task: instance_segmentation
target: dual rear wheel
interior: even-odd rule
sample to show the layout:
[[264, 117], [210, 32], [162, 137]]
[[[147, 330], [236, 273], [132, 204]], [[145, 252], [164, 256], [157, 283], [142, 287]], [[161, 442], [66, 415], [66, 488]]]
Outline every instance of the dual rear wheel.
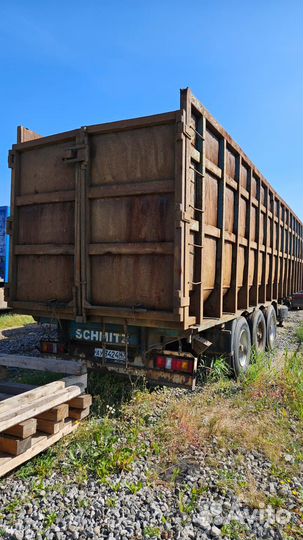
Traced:
[[249, 366], [252, 348], [258, 353], [263, 353], [267, 347], [268, 351], [275, 347], [277, 323], [275, 308], [271, 305], [263, 310], [257, 309], [246, 318], [243, 315], [232, 322], [231, 333], [232, 368], [237, 378], [242, 373], [246, 373]]

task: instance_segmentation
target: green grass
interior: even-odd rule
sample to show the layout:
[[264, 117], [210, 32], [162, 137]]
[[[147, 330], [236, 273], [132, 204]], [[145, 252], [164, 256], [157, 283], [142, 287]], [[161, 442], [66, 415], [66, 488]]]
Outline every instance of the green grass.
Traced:
[[298, 328], [296, 332], [296, 336], [299, 342], [302, 343], [303, 343], [303, 326], [302, 326]]
[[22, 327], [26, 326], [30, 324], [35, 324], [35, 320], [31, 316], [25, 315], [11, 314], [7, 314], [5, 315], [1, 315], [0, 318], [0, 330], [4, 330], [14, 328]]
[[[273, 473], [284, 479], [290, 479], [297, 474], [303, 462], [302, 444], [303, 428], [303, 354], [285, 354], [284, 363], [277, 370], [270, 355], [256, 355], [247, 375], [237, 382], [227, 378], [220, 365], [215, 366], [215, 382], [209, 382], [195, 392], [181, 390], [177, 393], [166, 387], [150, 391], [142, 384], [112, 375], [90, 377], [89, 389], [95, 396], [99, 392], [91, 419], [82, 423], [77, 431], [20, 469], [17, 474], [21, 479], [43, 479], [59, 470], [63, 476], [62, 483], [70, 477], [82, 484], [93, 477], [106, 484], [113, 485], [113, 492], [118, 493], [120, 486], [120, 472], [131, 470], [136, 461], [143, 458], [151, 466], [146, 474], [148, 483], [163, 481], [173, 488], [176, 484], [180, 485], [179, 510], [184, 515], [191, 514], [195, 509], [199, 498], [207, 487], [196, 486], [189, 494], [187, 488], [182, 489], [182, 474], [178, 468], [181, 456], [191, 454], [194, 449], [208, 448], [215, 436], [219, 446], [232, 449], [235, 454], [240, 456], [243, 448], [262, 452], [273, 463]], [[222, 493], [229, 489], [241, 496], [254, 509], [263, 501], [264, 497], [247, 473], [240, 476], [230, 471], [218, 474], [217, 487]], [[245, 532], [234, 522], [226, 532], [226, 536], [237, 539], [245, 538]], [[143, 486], [142, 482], [126, 485], [130, 494], [139, 494]], [[274, 497], [270, 502], [277, 508], [284, 502]], [[286, 453], [293, 455], [293, 463], [285, 462], [284, 457]], [[108, 501], [108, 505], [114, 505], [115, 495]], [[146, 530], [145, 537], [153, 531]]]

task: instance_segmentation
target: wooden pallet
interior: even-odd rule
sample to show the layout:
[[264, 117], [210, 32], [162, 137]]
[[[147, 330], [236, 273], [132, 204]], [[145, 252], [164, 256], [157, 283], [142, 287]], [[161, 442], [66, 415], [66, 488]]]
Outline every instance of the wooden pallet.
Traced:
[[[74, 375], [42, 386], [24, 385], [7, 381], [1, 381], [0, 386], [0, 477], [22, 464], [46, 449], [66, 435], [77, 428], [80, 420], [88, 416], [92, 400], [91, 396], [84, 393], [87, 385], [87, 374], [83, 372], [83, 366], [79, 367], [79, 373], [77, 374], [76, 364], [74, 360], [71, 365]], [[11, 366], [20, 362], [24, 368], [24, 357], [17, 357], [13, 355], [1, 356], [0, 364]], [[29, 358], [29, 365], [40, 366], [44, 371], [49, 359], [41, 358]], [[60, 372], [68, 373], [69, 365], [68, 361], [62, 359]], [[55, 360], [54, 367], [53, 372], [59, 366]], [[4, 363], [7, 357], [7, 364]]]

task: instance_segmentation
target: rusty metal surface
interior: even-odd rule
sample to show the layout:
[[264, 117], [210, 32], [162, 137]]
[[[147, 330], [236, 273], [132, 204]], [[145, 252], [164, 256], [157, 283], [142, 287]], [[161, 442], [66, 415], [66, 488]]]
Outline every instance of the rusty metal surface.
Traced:
[[181, 92], [181, 111], [125, 121], [93, 126], [44, 138], [28, 130], [20, 129], [18, 142], [11, 151], [9, 161], [12, 168], [11, 235], [12, 252], [8, 290], [9, 304], [20, 312], [78, 321], [115, 322], [152, 327], [189, 328], [201, 329], [222, 322], [256, 306], [271, 303], [303, 287], [303, 228], [300, 222], [239, 147], [188, 89]]

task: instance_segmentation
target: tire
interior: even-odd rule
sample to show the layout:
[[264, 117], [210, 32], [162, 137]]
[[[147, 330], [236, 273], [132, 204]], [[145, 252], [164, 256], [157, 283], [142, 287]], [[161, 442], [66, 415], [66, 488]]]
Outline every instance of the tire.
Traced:
[[265, 318], [266, 322], [266, 349], [269, 350], [273, 350], [275, 346], [276, 342], [277, 326], [277, 319], [275, 310], [273, 306], [272, 305], [267, 307], [264, 311]]
[[242, 316], [233, 321], [231, 332], [232, 332], [231, 338], [232, 356], [232, 368], [235, 376], [238, 377], [242, 374], [246, 373], [250, 364], [251, 344], [251, 338], [249, 326], [247, 320]]
[[263, 353], [265, 350], [267, 341], [266, 326], [266, 322], [263, 313], [260, 309], [256, 309], [248, 316], [248, 323], [250, 328], [252, 345], [257, 353]]

